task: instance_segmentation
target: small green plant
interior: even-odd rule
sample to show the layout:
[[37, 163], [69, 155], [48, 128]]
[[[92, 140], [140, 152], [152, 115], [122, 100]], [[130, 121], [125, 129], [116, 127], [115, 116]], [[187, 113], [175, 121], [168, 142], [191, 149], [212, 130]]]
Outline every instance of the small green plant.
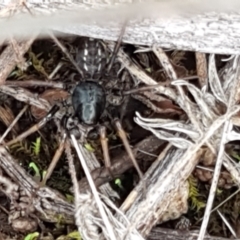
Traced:
[[196, 209], [196, 211], [198, 211], [206, 206], [205, 201], [204, 203], [201, 199], [200, 201], [200, 196], [201, 196], [197, 187], [198, 183], [198, 180], [191, 175], [188, 179], [189, 185], [189, 197], [191, 204], [191, 209]]
[[237, 152], [232, 150], [230, 154], [231, 154], [232, 157], [239, 161], [240, 161], [240, 156]]
[[122, 183], [120, 178], [116, 178], [114, 182], [116, 186], [117, 185], [120, 189], [123, 189]]
[[95, 150], [92, 146], [91, 144], [87, 143], [85, 144], [84, 145], [85, 149], [86, 149], [90, 152], [94, 152]]
[[32, 161], [29, 165], [29, 168], [32, 168], [34, 171], [36, 177], [41, 177], [39, 169], [35, 163], [33, 162]]
[[152, 70], [150, 66], [149, 68], [145, 68], [145, 71], [150, 72], [148, 73], [152, 73]]
[[36, 181], [40, 181], [44, 176], [44, 174], [46, 174], [43, 170], [42, 174], [37, 165], [39, 164], [41, 147], [41, 137], [37, 137], [35, 141], [30, 144], [29, 144], [25, 141], [18, 142], [10, 146], [10, 150], [11, 149], [13, 153], [23, 153], [29, 157], [30, 161], [30, 162], [28, 165], [28, 167], [32, 169], [34, 172], [34, 178]]
[[31, 145], [31, 149], [32, 149], [35, 156], [39, 156], [40, 151], [41, 147], [41, 137], [38, 137], [35, 142], [34, 141]]
[[44, 59], [40, 59], [39, 61], [39, 57], [43, 54], [41, 53], [37, 55], [30, 50], [29, 49], [28, 53], [30, 60], [30, 61], [32, 64], [32, 65], [37, 72], [40, 73], [46, 77], [48, 77], [48, 75], [43, 65]]
[[81, 240], [82, 239], [78, 231], [72, 231], [74, 232], [70, 232], [67, 236], [68, 237], [71, 239], [77, 240]]
[[66, 225], [65, 221], [65, 218], [62, 216], [64, 215], [58, 214], [56, 216], [56, 221], [55, 226], [57, 229], [61, 228], [65, 223]]
[[66, 198], [69, 203], [73, 203], [74, 201], [74, 196], [69, 194], [65, 194]]
[[35, 233], [31, 233], [27, 235], [24, 239], [25, 240], [36, 240], [38, 238], [39, 234], [38, 232], [33, 232]]
[[17, 153], [19, 152], [23, 152], [31, 158], [34, 159], [38, 158], [40, 153], [41, 145], [41, 139], [42, 138], [38, 137], [35, 142], [32, 142], [29, 147], [29, 144], [25, 141], [21, 141], [11, 145], [10, 148], [13, 152]]
[[44, 179], [47, 173], [47, 170], [44, 170], [42, 173], [42, 179]]

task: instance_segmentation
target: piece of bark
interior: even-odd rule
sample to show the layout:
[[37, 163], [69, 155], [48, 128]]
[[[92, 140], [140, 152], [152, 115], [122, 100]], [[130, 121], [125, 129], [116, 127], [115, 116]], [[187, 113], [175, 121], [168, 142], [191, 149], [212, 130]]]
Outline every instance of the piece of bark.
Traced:
[[56, 222], [56, 219], [58, 219], [59, 214], [64, 218], [65, 223], [74, 224], [74, 208], [73, 204], [68, 203], [64, 197], [58, 192], [47, 187], [42, 187], [40, 188], [38, 184], [29, 176], [25, 170], [21, 168], [15, 160], [4, 147], [0, 147], [0, 168], [4, 170], [4, 171], [11, 179], [14, 183], [19, 184], [21, 188], [25, 190], [27, 197], [28, 195], [30, 201], [37, 211], [37, 213], [42, 220], [49, 222]]
[[9, 44], [4, 50], [0, 56], [0, 85], [2, 85], [6, 82], [5, 81], [7, 78], [19, 61], [28, 50], [35, 38], [36, 37], [31, 36], [28, 40], [18, 42], [14, 48], [13, 44]]
[[5, 85], [1, 85], [3, 86], [0, 86], [0, 92], [10, 96], [13, 97], [19, 101], [24, 102], [27, 104], [29, 104], [45, 110], [49, 111], [51, 108], [50, 104], [46, 100], [39, 97], [34, 94], [28, 90], [24, 88], [18, 87], [9, 87]]
[[[168, 229], [157, 227], [155, 228], [153, 228], [147, 240], [160, 240], [158, 239], [165, 240], [187, 240], [197, 240], [198, 236], [198, 233], [194, 231], [182, 231], [178, 230]], [[230, 238], [225, 238], [210, 236], [206, 236], [205, 235], [204, 240], [226, 240]]]
[[[138, 230], [143, 237], [147, 237], [153, 227], [159, 223], [178, 218], [187, 211], [188, 207], [187, 198], [188, 200], [189, 189], [187, 179], [198, 162], [202, 152], [201, 148], [197, 152], [195, 146], [184, 153], [185, 150], [177, 149], [169, 144], [161, 153], [156, 161], [152, 165], [145, 174], [144, 180], [138, 184], [134, 190], [129, 195], [120, 208], [125, 214], [134, 227]], [[145, 194], [143, 190], [143, 183], [146, 181], [147, 188]]]
[[117, 40], [122, 24], [126, 19], [130, 19], [123, 38], [123, 42], [151, 46], [155, 44], [161, 47], [211, 53], [232, 54], [240, 54], [240, 31], [239, 27], [240, 21], [240, 14], [235, 10], [240, 8], [240, 2], [233, 0], [227, 2], [222, 0], [202, 1], [179, 1], [175, 0], [165, 1], [146, 1], [141, 3], [129, 0], [123, 3], [119, 0], [111, 1], [101, 1], [93, 0], [86, 3], [73, 0], [55, 3], [48, 1], [35, 1], [31, 0], [27, 1], [27, 5], [37, 17], [30, 16], [26, 9], [15, 4], [10, 5], [10, 0], [0, 4], [0, 17], [6, 18], [10, 16], [10, 12], [19, 8], [27, 13], [21, 15], [15, 14], [7, 21], [4, 19], [0, 20], [0, 27], [1, 31], [0, 40], [5, 39], [11, 34], [15, 37], [30, 36], [33, 30], [41, 30], [44, 37], [48, 36], [47, 29], [54, 29], [62, 33], [72, 34], [100, 38], [107, 40]]

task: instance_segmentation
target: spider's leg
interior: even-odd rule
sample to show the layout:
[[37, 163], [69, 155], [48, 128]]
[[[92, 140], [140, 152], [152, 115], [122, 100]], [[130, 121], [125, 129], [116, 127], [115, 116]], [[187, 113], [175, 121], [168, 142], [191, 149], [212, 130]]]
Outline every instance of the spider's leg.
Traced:
[[125, 21], [121, 30], [121, 32], [117, 42], [115, 46], [110, 60], [107, 68], [107, 73], [109, 73], [109, 71], [110, 71], [114, 61], [119, 50], [123, 37], [123, 35], [124, 35], [127, 23], [127, 21]]
[[44, 186], [49, 178], [50, 178], [52, 173], [58, 162], [65, 148], [66, 141], [67, 137], [67, 124], [70, 116], [66, 114], [66, 115], [63, 116], [61, 120], [60, 125], [64, 131], [63, 136], [61, 140], [58, 148], [55, 153], [49, 166], [47, 170], [47, 172], [42, 181], [40, 184], [40, 186]]
[[8, 146], [13, 144], [17, 142], [22, 140], [33, 133], [37, 131], [44, 126], [47, 122], [51, 120], [55, 114], [59, 109], [59, 106], [55, 105], [54, 105], [47, 115], [40, 121], [36, 124], [34, 125], [29, 129], [18, 136], [14, 139], [2, 145], [4, 146]]
[[54, 42], [55, 42], [62, 51], [67, 57], [70, 61], [75, 67], [78, 71], [82, 77], [84, 76], [82, 71], [76, 62], [69, 53], [66, 47], [57, 39], [53, 33], [49, 33]]
[[127, 139], [127, 136], [124, 130], [123, 129], [121, 124], [119, 120], [118, 119], [114, 119], [114, 124], [118, 133], [119, 137], [120, 137], [127, 152], [134, 166], [137, 171], [140, 178], [141, 179], [143, 179], [143, 174], [139, 167], [139, 166], [136, 160], [132, 150]]
[[111, 163], [109, 153], [108, 144], [108, 140], [106, 136], [106, 128], [105, 126], [101, 126], [99, 129], [100, 140], [102, 148], [104, 161], [105, 166], [112, 178], [113, 178], [113, 175], [112, 175], [110, 167], [111, 167]]
[[55, 153], [53, 158], [47, 170], [46, 174], [43, 179], [41, 183], [40, 182], [40, 186], [44, 186], [49, 178], [50, 178], [51, 175], [61, 156], [63, 152], [63, 151], [65, 148], [65, 146], [67, 135], [65, 132], [58, 148]]

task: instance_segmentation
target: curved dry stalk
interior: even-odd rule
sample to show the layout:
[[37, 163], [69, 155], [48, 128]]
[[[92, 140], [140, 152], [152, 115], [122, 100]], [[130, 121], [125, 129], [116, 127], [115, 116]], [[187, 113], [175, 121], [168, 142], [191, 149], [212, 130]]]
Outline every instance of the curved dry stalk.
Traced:
[[[181, 107], [185, 110], [195, 130], [196, 129], [201, 135], [203, 134], [201, 124], [200, 124], [196, 114], [195, 113], [196, 111], [194, 106], [186, 97], [182, 87], [179, 84], [175, 85], [179, 94], [179, 98], [180, 98], [178, 102]], [[169, 59], [166, 54], [161, 48], [157, 48], [155, 45], [152, 50], [159, 60], [166, 73], [171, 80], [176, 82], [177, 78], [177, 76], [176, 72], [173, 67]], [[207, 144], [212, 151], [213, 153], [214, 151], [214, 150], [210, 143], [207, 143]]]

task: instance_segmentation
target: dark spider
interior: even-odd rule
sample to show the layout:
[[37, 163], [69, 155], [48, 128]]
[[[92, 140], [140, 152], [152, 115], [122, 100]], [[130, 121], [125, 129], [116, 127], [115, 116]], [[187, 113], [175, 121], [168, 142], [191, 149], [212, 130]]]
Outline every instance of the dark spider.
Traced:
[[105, 109], [106, 105], [106, 94], [104, 88], [98, 83], [99, 79], [95, 76], [101, 76], [103, 70], [106, 66], [107, 62], [107, 56], [103, 47], [99, 41], [94, 39], [86, 38], [83, 42], [78, 49], [76, 57], [76, 61], [83, 71], [87, 80], [78, 83], [78, 84], [74, 89], [72, 95], [72, 105], [74, 109], [75, 115], [78, 118], [79, 122], [88, 125], [96, 125], [99, 121]]
[[[120, 106], [122, 102], [122, 98], [120, 101], [114, 101], [114, 98], [107, 98], [108, 94], [100, 83], [104, 82], [103, 72], [106, 68], [108, 61], [106, 50], [100, 41], [88, 38], [85, 38], [80, 46], [76, 55], [76, 61], [83, 71], [85, 76], [83, 80], [78, 83], [73, 89], [71, 96], [71, 102], [74, 112], [73, 117], [77, 117], [79, 123], [87, 126], [94, 127], [99, 124], [99, 122], [107, 106], [105, 105], [116, 105]], [[119, 136], [123, 142], [124, 146], [130, 157], [141, 179], [143, 174], [139, 168], [128, 141], [125, 133], [118, 118], [113, 117], [109, 114], [110, 117], [115, 126]], [[59, 107], [55, 105], [50, 111], [45, 118], [25, 132], [6, 144], [4, 145], [10, 145], [24, 138], [40, 128], [48, 121], [50, 120], [59, 109]], [[100, 125], [99, 132], [103, 153], [105, 165], [110, 173], [110, 160], [106, 136], [106, 128]], [[62, 120], [63, 126], [66, 127], [68, 118], [66, 115]], [[111, 59], [110, 64], [114, 61]]]
[[[99, 83], [99, 78], [94, 81], [94, 76], [102, 76], [102, 73], [105, 68], [107, 64], [107, 55], [103, 48], [101, 44], [98, 40], [90, 39], [85, 39], [84, 44], [85, 48], [79, 48], [81, 49], [78, 53], [76, 58], [77, 62], [81, 63], [82, 68], [87, 74], [90, 78], [90, 80], [85, 81], [78, 83], [73, 92], [72, 97], [72, 105], [74, 109], [75, 115], [78, 118], [79, 122], [88, 125], [93, 126], [97, 124], [106, 108], [106, 102], [108, 106], [109, 105], [116, 105], [120, 106], [123, 101], [114, 101], [114, 98], [108, 98], [112, 100], [111, 102], [107, 101], [107, 97], [106, 93], [104, 89]], [[114, 123], [118, 133], [123, 142], [124, 146], [133, 162], [133, 163], [137, 170], [140, 177], [142, 178], [142, 172], [138, 166], [128, 142], [126, 135], [123, 129], [119, 120], [115, 117], [113, 117], [113, 123]], [[108, 150], [106, 144], [106, 129], [102, 125], [99, 129], [100, 138], [101, 140], [104, 158], [105, 162], [105, 166], [110, 170], [110, 159]], [[113, 62], [111, 58], [110, 63]]]

